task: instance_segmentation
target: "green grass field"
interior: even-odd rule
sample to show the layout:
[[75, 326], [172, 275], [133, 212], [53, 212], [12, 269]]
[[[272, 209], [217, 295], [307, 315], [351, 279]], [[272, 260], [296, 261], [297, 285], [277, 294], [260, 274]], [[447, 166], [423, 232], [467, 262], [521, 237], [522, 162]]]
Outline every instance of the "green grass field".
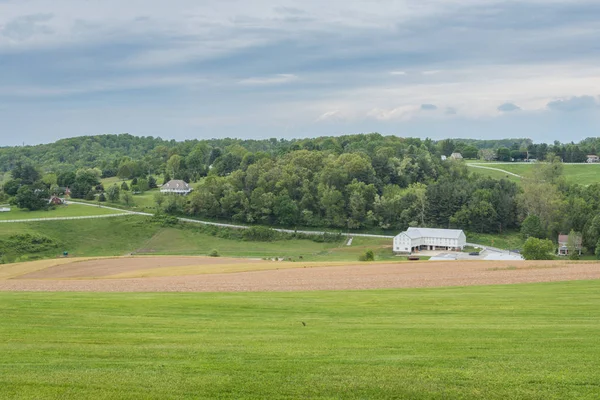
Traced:
[[340, 399], [597, 399], [600, 388], [600, 282], [580, 282], [480, 287], [370, 291], [288, 293], [157, 294], [31, 293], [0, 293], [0, 399], [163, 399], [206, 398], [239, 399]]
[[[588, 185], [596, 183], [600, 183], [600, 164], [564, 164], [564, 176], [567, 182], [574, 184]], [[471, 164], [475, 163], [490, 167], [496, 168], [517, 174], [517, 175], [526, 176], [536, 164], [530, 163], [491, 163], [469, 162], [466, 164]], [[505, 178], [519, 183], [522, 179], [520, 178], [505, 174], [499, 171], [490, 170], [473, 167], [469, 169], [473, 172], [498, 179]]]
[[201, 233], [191, 229], [163, 228], [137, 251], [140, 254], [179, 255], [190, 255], [207, 254], [213, 249], [217, 249], [222, 256], [259, 258], [266, 257], [281, 257], [297, 259], [301, 255], [305, 261], [356, 261], [360, 255], [369, 249], [375, 251], [377, 260], [399, 259], [392, 254], [391, 239], [365, 238], [354, 238], [352, 246], [346, 246], [346, 238], [337, 243], [319, 243], [308, 240], [279, 240], [271, 242], [262, 242], [242, 241], [235, 239], [226, 239]]
[[119, 211], [103, 209], [95, 207], [72, 204], [65, 206], [59, 206], [54, 209], [46, 211], [31, 211], [19, 209], [12, 207], [11, 211], [0, 213], [0, 220], [21, 220], [26, 219], [49, 218], [75, 217], [80, 216], [90, 216], [101, 215], [118, 214]]
[[390, 239], [355, 238], [352, 246], [346, 246], [346, 239], [336, 243], [318, 243], [311, 240], [279, 240], [271, 242], [256, 242], [217, 237], [201, 231], [200, 227], [193, 226], [165, 227], [150, 222], [150, 218], [138, 216], [126, 216], [122, 217], [99, 219], [93, 221], [83, 220], [1, 224], [0, 239], [11, 235], [25, 233], [37, 233], [54, 239], [61, 245], [56, 249], [37, 254], [28, 254], [18, 259], [24, 261], [42, 258], [55, 257], [66, 251], [73, 257], [119, 256], [131, 253], [165, 255], [205, 255], [215, 248], [221, 256], [261, 258], [266, 257], [280, 257], [298, 259], [301, 255], [305, 261], [357, 261], [359, 256], [369, 249], [375, 251], [377, 260], [402, 259], [393, 257]]

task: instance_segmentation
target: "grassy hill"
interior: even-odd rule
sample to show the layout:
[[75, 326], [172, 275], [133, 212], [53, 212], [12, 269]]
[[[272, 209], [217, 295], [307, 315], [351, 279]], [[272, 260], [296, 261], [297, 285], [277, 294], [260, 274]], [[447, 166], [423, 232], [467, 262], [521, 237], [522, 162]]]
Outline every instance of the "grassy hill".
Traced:
[[0, 233], [0, 241], [7, 240], [12, 236], [21, 234], [40, 235], [53, 239], [55, 246], [40, 252], [31, 252], [23, 254], [14, 254], [15, 260], [22, 261], [59, 256], [65, 251], [75, 257], [118, 256], [132, 253], [141, 254], [172, 255], [206, 255], [215, 248], [221, 256], [258, 258], [269, 257], [277, 257], [299, 259], [300, 255], [306, 261], [356, 261], [360, 255], [368, 249], [374, 250], [378, 260], [395, 259], [392, 252], [390, 239], [355, 238], [351, 247], [347, 246], [345, 237], [334, 243], [320, 243], [306, 239], [285, 239], [268, 242], [245, 241], [235, 236], [228, 238], [227, 229], [208, 230], [202, 226], [184, 224], [173, 227], [165, 227], [148, 217], [134, 216], [99, 219], [91, 221], [83, 220], [4, 224]]
[[596, 342], [600, 327], [600, 282], [580, 282], [456, 288], [296, 293], [106, 293], [0, 293], [0, 371], [2, 375], [0, 398], [84, 398], [111, 399], [239, 398], [504, 399], [597, 399], [600, 376], [600, 348]]

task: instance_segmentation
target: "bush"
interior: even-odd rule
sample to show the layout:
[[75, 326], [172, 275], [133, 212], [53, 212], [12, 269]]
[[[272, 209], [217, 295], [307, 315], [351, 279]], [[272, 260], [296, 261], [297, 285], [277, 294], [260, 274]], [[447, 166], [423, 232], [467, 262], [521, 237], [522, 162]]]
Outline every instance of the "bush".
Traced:
[[364, 254], [359, 257], [359, 261], [367, 262], [369, 261], [373, 261], [375, 260], [375, 256], [373, 251], [371, 250], [367, 250]]
[[269, 242], [275, 240], [277, 236], [277, 232], [271, 229], [264, 227], [252, 227], [243, 231], [243, 236], [244, 240], [249, 241]]
[[152, 222], [159, 224], [164, 227], [166, 227], [175, 226], [179, 224], [179, 219], [176, 217], [159, 213], [157, 213], [151, 218]]
[[522, 253], [523, 257], [527, 260], [551, 260], [555, 258], [553, 254], [555, 249], [554, 244], [550, 240], [544, 239], [538, 239], [531, 236], [525, 243], [523, 247]]
[[211, 250], [208, 254], [209, 257], [220, 257], [220, 256], [219, 252], [215, 249]]
[[41, 253], [58, 247], [59, 245], [56, 241], [49, 237], [37, 234], [16, 234], [18, 235], [13, 235], [4, 240], [0, 240], [0, 252], [4, 255], [10, 254], [19, 255], [29, 253]]

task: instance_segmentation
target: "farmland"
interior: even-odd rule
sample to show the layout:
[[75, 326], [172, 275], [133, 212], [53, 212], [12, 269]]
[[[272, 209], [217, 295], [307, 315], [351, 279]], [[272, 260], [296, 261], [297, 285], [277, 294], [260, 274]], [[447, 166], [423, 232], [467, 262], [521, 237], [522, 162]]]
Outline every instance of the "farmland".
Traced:
[[600, 348], [596, 345], [600, 327], [600, 283], [594, 281], [480, 287], [332, 292], [252, 293], [0, 293], [0, 311], [4, 317], [0, 329], [0, 398], [20, 398], [172, 399], [181, 398], [430, 398], [530, 399], [597, 398], [600, 375]]
[[[229, 236], [218, 230], [208, 230], [201, 226], [194, 226], [187, 224], [174, 227], [165, 227], [148, 217], [131, 215], [122, 217], [98, 219], [92, 222], [85, 220], [16, 223], [4, 224], [0, 234], [0, 240], [16, 234], [39, 234], [53, 239], [57, 244], [56, 248], [39, 253], [25, 254], [16, 260], [24, 261], [42, 258], [54, 257], [67, 250], [72, 257], [120, 256], [129, 253], [163, 255], [205, 255], [214, 249], [222, 256], [260, 258], [269, 257], [293, 258], [297, 260], [301, 255], [306, 261], [356, 261], [359, 255], [369, 249], [375, 251], [377, 260], [400, 259], [392, 255], [390, 239], [366, 238], [355, 238], [352, 246], [347, 246], [344, 237], [334, 242], [317, 242], [306, 239], [281, 239], [263, 242], [241, 240], [236, 236]], [[94, 207], [81, 206], [85, 209]]]
[[[495, 168], [513, 173], [522, 176], [526, 177], [531, 171], [535, 167], [535, 163], [499, 163], [467, 162], [467, 165], [471, 165], [471, 171], [498, 179], [503, 178], [513, 181], [521, 181], [521, 178], [506, 174], [499, 171], [472, 167], [478, 165], [485, 167]], [[574, 184], [588, 185], [596, 183], [600, 183], [600, 164], [563, 164], [565, 180], [569, 183]]]

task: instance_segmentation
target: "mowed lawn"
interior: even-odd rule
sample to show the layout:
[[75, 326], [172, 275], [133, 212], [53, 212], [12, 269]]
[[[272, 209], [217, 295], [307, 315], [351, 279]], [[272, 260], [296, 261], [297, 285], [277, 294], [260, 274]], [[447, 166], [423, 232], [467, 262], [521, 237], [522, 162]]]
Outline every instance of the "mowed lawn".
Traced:
[[0, 293], [0, 399], [181, 399], [185, 398], [262, 399], [296, 398], [431, 399], [597, 399], [600, 388], [600, 282], [579, 282], [483, 287], [371, 291], [291, 293], [187, 294]]
[[43, 211], [32, 211], [19, 209], [12, 207], [10, 212], [4, 212], [0, 213], [0, 221], [5, 220], [20, 220], [27, 219], [50, 218], [57, 218], [100, 215], [117, 214], [122, 213], [117, 210], [110, 210], [97, 207], [72, 204], [69, 205], [59, 206], [54, 209]]
[[[565, 164], [563, 169], [565, 178], [568, 183], [586, 185], [600, 183], [600, 164]], [[536, 165], [532, 163], [484, 163], [478, 162], [479, 165], [487, 167], [495, 168], [514, 173], [526, 177]], [[470, 171], [498, 179], [503, 178], [509, 179], [515, 181], [520, 181], [520, 178], [508, 175], [498, 171], [471, 167]], [[466, 164], [474, 164], [472, 161]]]

